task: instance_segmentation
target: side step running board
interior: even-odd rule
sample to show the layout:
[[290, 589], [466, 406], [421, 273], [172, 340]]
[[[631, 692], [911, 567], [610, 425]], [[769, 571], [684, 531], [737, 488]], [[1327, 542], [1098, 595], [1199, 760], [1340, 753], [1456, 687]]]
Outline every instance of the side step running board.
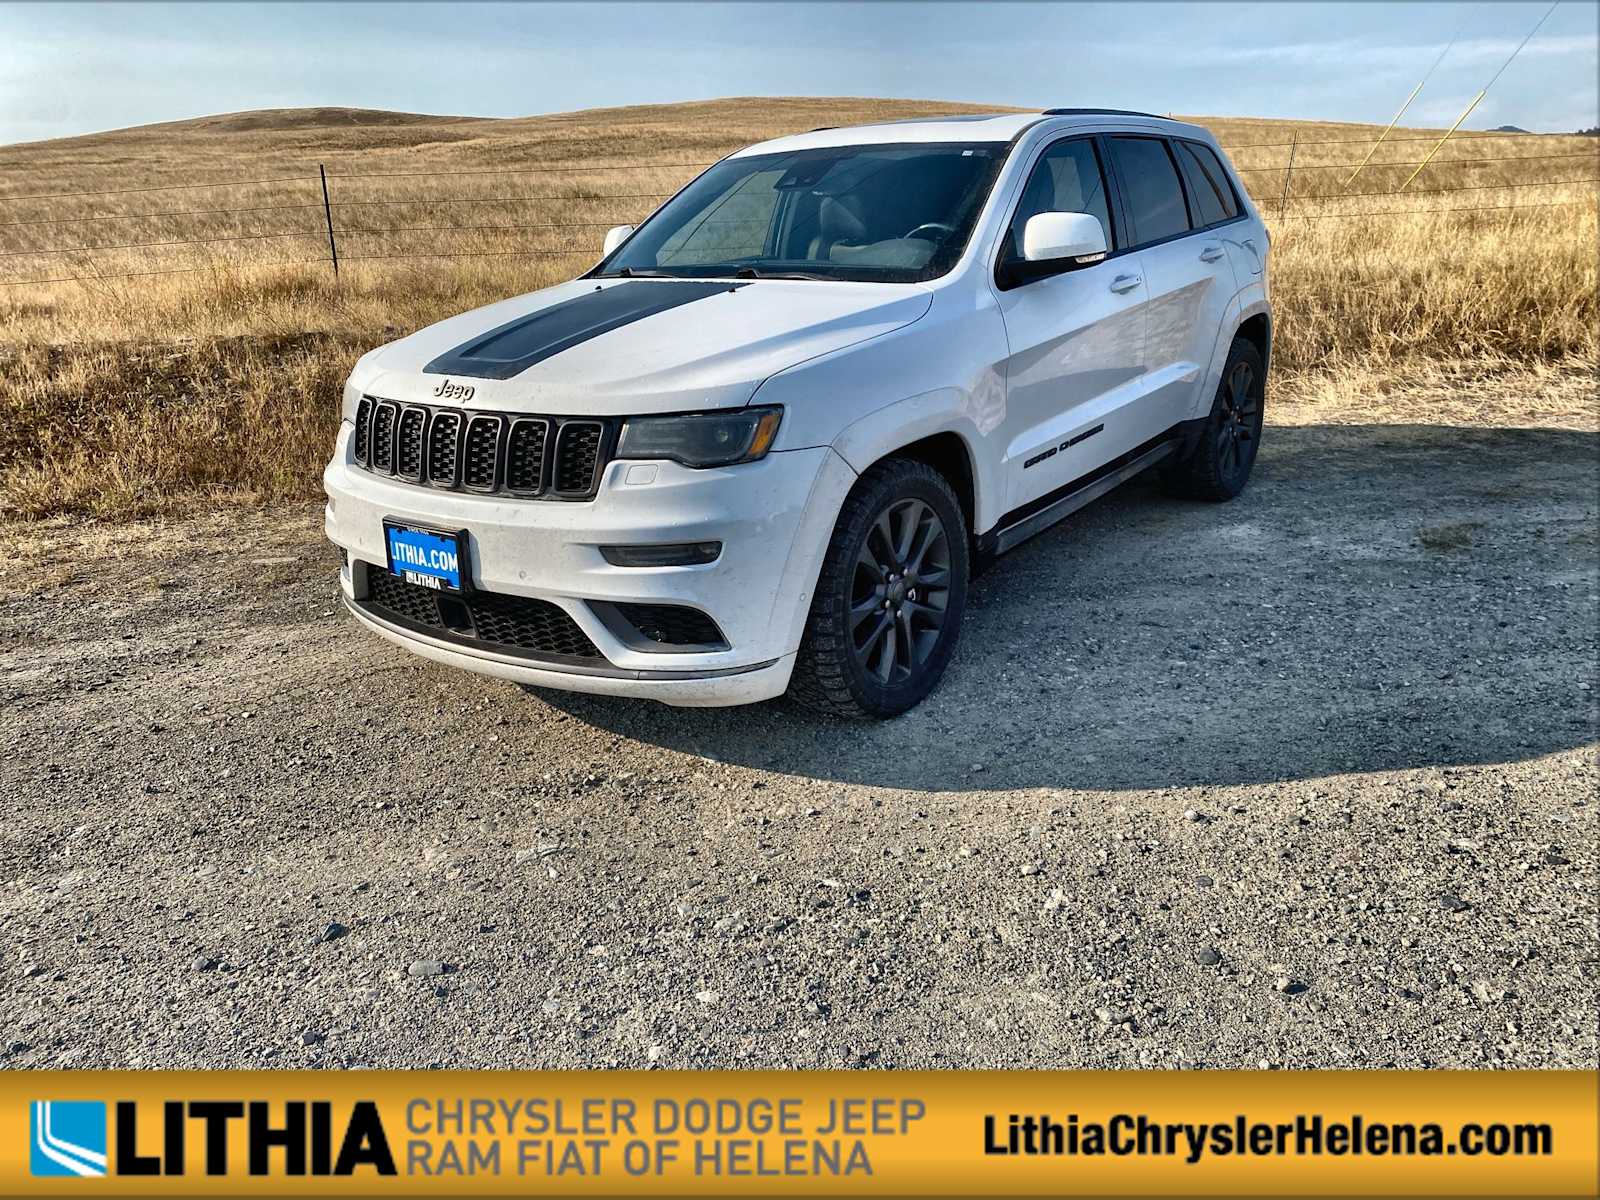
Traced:
[[996, 536], [995, 553], [1004, 553], [1048, 528], [1102, 496], [1130, 478], [1172, 454], [1177, 447], [1177, 441], [1169, 440], [1154, 447], [1119, 468], [1064, 496], [1037, 512], [999, 531]]

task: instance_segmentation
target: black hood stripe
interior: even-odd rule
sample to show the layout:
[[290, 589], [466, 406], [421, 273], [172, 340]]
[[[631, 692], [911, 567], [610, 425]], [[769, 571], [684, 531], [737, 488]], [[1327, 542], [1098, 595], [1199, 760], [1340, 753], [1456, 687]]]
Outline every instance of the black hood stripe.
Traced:
[[640, 281], [635, 280], [590, 292], [499, 326], [433, 359], [423, 368], [426, 373], [502, 380], [512, 378], [535, 364], [600, 335], [645, 318], [716, 294], [746, 286], [741, 283], [696, 280]]

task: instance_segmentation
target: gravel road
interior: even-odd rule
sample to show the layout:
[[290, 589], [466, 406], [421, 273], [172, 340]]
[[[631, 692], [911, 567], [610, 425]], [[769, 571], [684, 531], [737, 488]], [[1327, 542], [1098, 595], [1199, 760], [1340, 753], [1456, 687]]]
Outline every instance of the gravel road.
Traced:
[[1593, 432], [1356, 425], [1272, 428], [1248, 494], [1227, 507], [1174, 503], [1139, 481], [1010, 556], [978, 582], [959, 658], [931, 702], [891, 724], [841, 727], [783, 705], [707, 712], [545, 694], [428, 665], [359, 631], [335, 604], [334, 563], [313, 508], [214, 517], [179, 526], [37, 530], [0, 599], [0, 985], [0, 1067], [1149, 1066], [1597, 1066], [1597, 442]]

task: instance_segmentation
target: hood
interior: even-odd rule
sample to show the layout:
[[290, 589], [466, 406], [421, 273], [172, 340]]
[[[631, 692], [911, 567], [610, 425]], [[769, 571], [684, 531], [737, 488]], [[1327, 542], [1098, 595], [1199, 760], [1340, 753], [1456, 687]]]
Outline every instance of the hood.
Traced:
[[474, 408], [576, 415], [608, 416], [743, 406], [769, 376], [809, 359], [885, 334], [919, 319], [931, 307], [932, 291], [918, 286], [807, 280], [589, 280], [574, 281], [450, 318], [372, 352], [359, 363], [359, 388], [394, 400], [422, 403], [461, 403]]

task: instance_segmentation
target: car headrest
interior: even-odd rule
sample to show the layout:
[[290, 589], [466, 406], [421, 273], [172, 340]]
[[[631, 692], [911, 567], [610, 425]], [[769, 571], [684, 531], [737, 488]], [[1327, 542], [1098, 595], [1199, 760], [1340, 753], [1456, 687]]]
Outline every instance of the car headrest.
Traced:
[[860, 199], [853, 196], [824, 196], [820, 203], [818, 219], [820, 236], [826, 241], [851, 240], [863, 240], [866, 235], [866, 226], [860, 212]]

